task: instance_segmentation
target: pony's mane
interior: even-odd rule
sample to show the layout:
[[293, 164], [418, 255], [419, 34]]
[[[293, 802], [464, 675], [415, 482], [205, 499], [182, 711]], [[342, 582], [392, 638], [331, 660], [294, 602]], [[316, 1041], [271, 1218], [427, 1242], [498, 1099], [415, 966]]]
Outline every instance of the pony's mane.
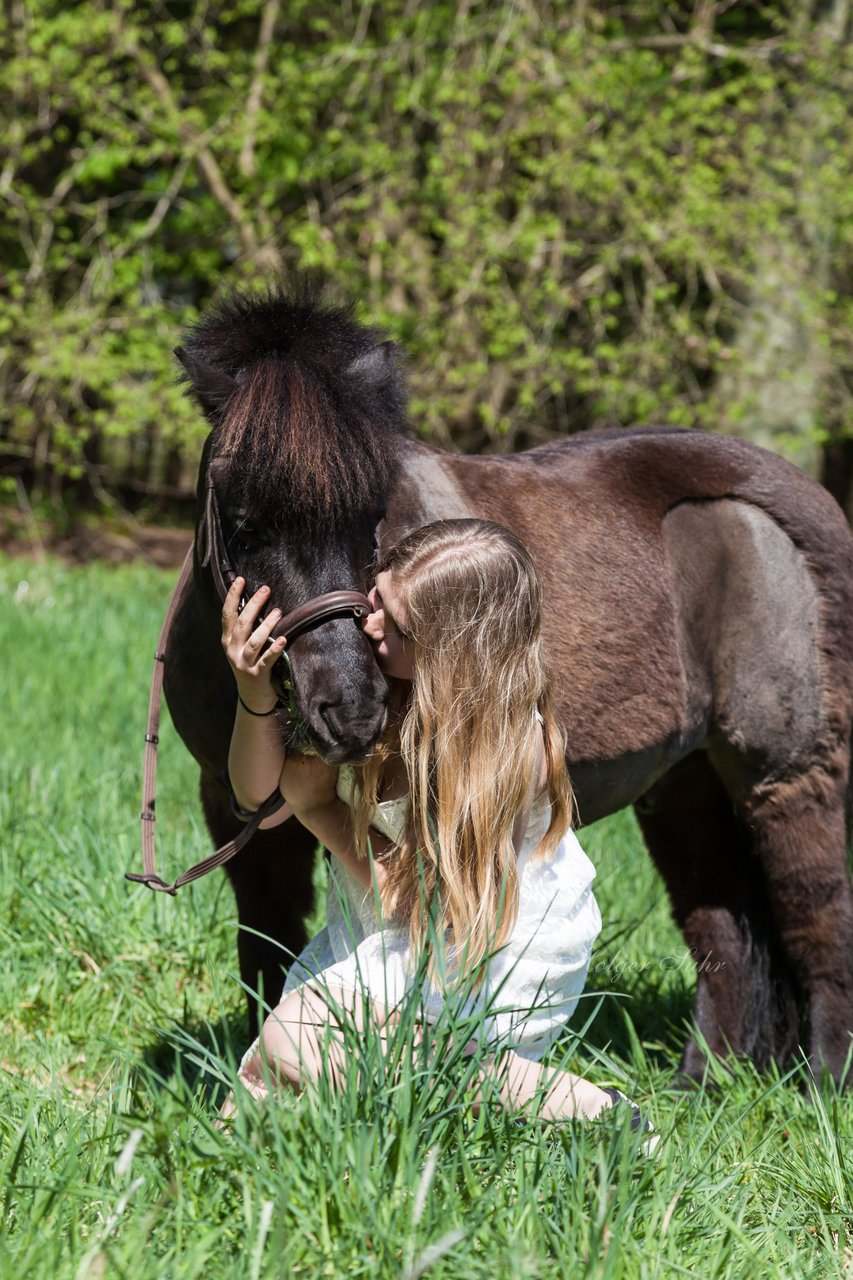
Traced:
[[[272, 528], [293, 519], [317, 532], [341, 527], [362, 513], [377, 511], [390, 487], [406, 425], [404, 381], [395, 349], [377, 330], [354, 323], [351, 307], [331, 305], [303, 287], [294, 297], [274, 289], [264, 295], [235, 293], [214, 307], [191, 332], [185, 345], [187, 371], [194, 390], [213, 420], [212, 455], [226, 460], [224, 487], [250, 506], [253, 518]], [[199, 385], [206, 374], [217, 382], [217, 407]]]

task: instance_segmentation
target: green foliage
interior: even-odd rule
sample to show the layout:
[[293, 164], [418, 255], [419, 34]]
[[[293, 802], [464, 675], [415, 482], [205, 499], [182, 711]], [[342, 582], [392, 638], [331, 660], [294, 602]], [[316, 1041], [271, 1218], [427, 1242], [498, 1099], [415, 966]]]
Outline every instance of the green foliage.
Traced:
[[[565, 1276], [615, 1280], [671, 1276], [820, 1278], [849, 1276], [853, 1245], [853, 1195], [848, 1156], [853, 1129], [850, 1098], [819, 1090], [810, 1104], [799, 1089], [803, 1076], [757, 1078], [747, 1063], [711, 1069], [716, 1088], [685, 1095], [670, 1090], [691, 1001], [692, 970], [631, 817], [624, 813], [585, 831], [582, 838], [596, 865], [605, 932], [593, 958], [590, 987], [566, 1046], [576, 1070], [638, 1096], [663, 1135], [656, 1158], [644, 1158], [637, 1137], [619, 1125], [521, 1125], [492, 1105], [475, 1118], [463, 1095], [470, 1059], [448, 1068], [399, 1039], [399, 1072], [388, 1075], [374, 1038], [352, 1036], [349, 1088], [281, 1098], [264, 1116], [247, 1105], [230, 1133], [215, 1130], [216, 1108], [244, 1046], [243, 993], [236, 978], [235, 906], [220, 872], [168, 899], [127, 883], [122, 872], [137, 863], [138, 796], [147, 673], [173, 576], [138, 567], [69, 570], [58, 564], [0, 560], [0, 655], [6, 675], [4, 769], [0, 800], [0, 934], [3, 1040], [0, 1074], [0, 1276], [15, 1279], [238, 1280], [300, 1276], [522, 1280]], [[175, 872], [207, 849], [191, 760], [165, 722], [158, 804], [162, 864]]]
[[[731, 426], [750, 417], [752, 398], [738, 335], [768, 263], [794, 263], [780, 303], [814, 335], [802, 362], [819, 365], [808, 430], [827, 440], [850, 429], [851, 75], [845, 34], [798, 5], [709, 4], [621, 5], [390, 3], [346, 6], [250, 0], [112, 6], [17, 0], [0, 35], [0, 99], [10, 107], [0, 188], [5, 198], [0, 237], [7, 286], [0, 308], [6, 455], [30, 460], [37, 475], [91, 473], [108, 486], [155, 489], [165, 481], [187, 488], [202, 432], [198, 413], [176, 392], [170, 353], [184, 325], [225, 288], [311, 268], [329, 277], [367, 320], [384, 324], [409, 352], [413, 420], [426, 439], [475, 451], [516, 448], [595, 425], [660, 422], [684, 426]], [[259, 39], [267, 12], [275, 19], [271, 43]]]

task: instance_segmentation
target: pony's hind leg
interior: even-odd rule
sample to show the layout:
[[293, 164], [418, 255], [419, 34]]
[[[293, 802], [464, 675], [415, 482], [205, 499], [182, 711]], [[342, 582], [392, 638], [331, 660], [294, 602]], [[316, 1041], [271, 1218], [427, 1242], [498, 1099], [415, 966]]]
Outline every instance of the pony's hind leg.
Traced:
[[843, 1082], [853, 1031], [853, 901], [846, 863], [846, 767], [831, 775], [816, 766], [782, 782], [756, 788], [745, 800], [742, 811], [750, 829], [753, 848], [760, 863], [777, 934], [808, 1012], [808, 1060], [817, 1078], [826, 1069], [838, 1083]]
[[[701, 1038], [715, 1055], [748, 1055], [761, 1069], [771, 1060], [784, 1061], [797, 1043], [797, 1017], [792, 978], [776, 944], [757, 863], [750, 853], [748, 835], [705, 752], [698, 751], [676, 764], [636, 805], [637, 817], [651, 855], [666, 884], [675, 918], [696, 966], [695, 1023]], [[690, 1037], [681, 1060], [681, 1074], [699, 1081], [708, 1067], [700, 1042]]]

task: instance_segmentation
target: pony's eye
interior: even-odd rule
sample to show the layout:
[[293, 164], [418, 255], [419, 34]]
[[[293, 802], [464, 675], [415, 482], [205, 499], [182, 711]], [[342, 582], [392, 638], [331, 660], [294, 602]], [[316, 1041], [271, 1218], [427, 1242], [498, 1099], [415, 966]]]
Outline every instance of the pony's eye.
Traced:
[[233, 543], [246, 550], [250, 550], [257, 546], [262, 540], [261, 534], [250, 521], [243, 519], [234, 520], [232, 539]]

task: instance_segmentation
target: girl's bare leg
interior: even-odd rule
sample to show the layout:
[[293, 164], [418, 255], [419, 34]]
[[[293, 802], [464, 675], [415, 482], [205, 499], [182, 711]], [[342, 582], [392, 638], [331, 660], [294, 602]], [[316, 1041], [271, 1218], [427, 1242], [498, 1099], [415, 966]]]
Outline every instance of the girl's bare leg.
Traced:
[[[380, 1028], [388, 1018], [385, 1010], [356, 993], [332, 986], [322, 991], [307, 983], [283, 999], [265, 1020], [255, 1054], [241, 1069], [239, 1079], [246, 1090], [257, 1099], [265, 1099], [269, 1093], [268, 1083], [280, 1084], [299, 1092], [325, 1070], [334, 1082], [342, 1079], [347, 1067], [343, 1033], [340, 1025], [342, 1017], [359, 1031], [364, 1031], [367, 1019], [372, 1018]], [[221, 1109], [221, 1117], [226, 1120], [236, 1112], [237, 1104], [232, 1092]]]
[[[336, 987], [323, 991], [308, 984], [287, 996], [268, 1016], [262, 1029], [256, 1053], [242, 1069], [239, 1078], [245, 1089], [258, 1100], [269, 1096], [268, 1081], [300, 1092], [308, 1082], [316, 1080], [324, 1069], [334, 1081], [342, 1079], [348, 1067], [337, 1009], [359, 1031], [363, 1031], [369, 1017], [380, 1030], [388, 1020], [388, 1011], [360, 995]], [[501, 1100], [509, 1109], [523, 1113], [538, 1101], [537, 1116], [546, 1119], [592, 1118], [614, 1105], [611, 1095], [571, 1072], [546, 1067], [507, 1051], [498, 1061], [490, 1059], [482, 1069], [499, 1080]], [[222, 1107], [221, 1118], [228, 1119], [237, 1110], [233, 1093]]]

